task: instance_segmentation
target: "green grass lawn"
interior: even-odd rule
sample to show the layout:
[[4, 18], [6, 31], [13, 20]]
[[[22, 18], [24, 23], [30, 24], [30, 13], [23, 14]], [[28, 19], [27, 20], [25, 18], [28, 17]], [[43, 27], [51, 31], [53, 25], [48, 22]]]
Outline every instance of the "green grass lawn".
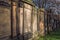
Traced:
[[39, 40], [60, 40], [60, 30], [58, 30], [53, 32], [52, 32], [44, 37], [40, 37]]

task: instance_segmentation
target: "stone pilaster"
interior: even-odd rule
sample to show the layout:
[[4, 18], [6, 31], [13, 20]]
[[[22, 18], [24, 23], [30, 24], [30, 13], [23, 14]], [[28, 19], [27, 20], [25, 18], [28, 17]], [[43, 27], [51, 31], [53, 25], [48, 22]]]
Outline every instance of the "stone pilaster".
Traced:
[[40, 17], [40, 21], [39, 25], [40, 29], [40, 35], [43, 36], [45, 35], [45, 32], [44, 27], [45, 29], [44, 22], [44, 8], [41, 8], [40, 11], [39, 15]]

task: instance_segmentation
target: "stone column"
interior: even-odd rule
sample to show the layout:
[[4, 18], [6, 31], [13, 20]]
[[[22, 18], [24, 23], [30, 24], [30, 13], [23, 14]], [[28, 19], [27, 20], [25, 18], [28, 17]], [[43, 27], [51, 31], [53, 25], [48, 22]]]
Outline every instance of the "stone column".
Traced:
[[43, 36], [45, 35], [44, 26], [45, 28], [44, 23], [44, 8], [41, 8], [40, 11], [40, 24], [39, 22], [40, 30], [40, 35]]
[[16, 36], [16, 3], [14, 2], [12, 2], [12, 3], [11, 7], [12, 5], [11, 12], [11, 35], [12, 37]]

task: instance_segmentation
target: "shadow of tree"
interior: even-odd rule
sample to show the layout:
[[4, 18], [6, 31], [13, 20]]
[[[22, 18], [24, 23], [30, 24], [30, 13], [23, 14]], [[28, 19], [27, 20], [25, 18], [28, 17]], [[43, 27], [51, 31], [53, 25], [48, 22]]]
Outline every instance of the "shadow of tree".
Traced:
[[21, 35], [21, 33], [19, 36], [19, 34], [16, 36], [18, 40], [27, 40], [33, 37], [32, 36], [33, 34], [31, 32], [27, 32], [25, 33]]
[[6, 36], [2, 38], [0, 38], [0, 40], [27, 40], [31, 38], [32, 38], [32, 33], [28, 32], [29, 33], [24, 33], [24, 35], [18, 35], [12, 38], [14, 39], [12, 39], [8, 36]]
[[57, 30], [50, 33], [51, 34], [46, 35], [45, 39], [48, 40], [60, 40], [60, 30]]

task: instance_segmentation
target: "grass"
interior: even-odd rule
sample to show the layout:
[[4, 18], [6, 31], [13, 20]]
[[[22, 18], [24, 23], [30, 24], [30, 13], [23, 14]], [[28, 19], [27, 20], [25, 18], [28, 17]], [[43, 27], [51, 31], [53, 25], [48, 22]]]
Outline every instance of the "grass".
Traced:
[[44, 37], [40, 37], [39, 40], [60, 40], [60, 30], [56, 30], [58, 31], [50, 32], [52, 33], [48, 34]]

